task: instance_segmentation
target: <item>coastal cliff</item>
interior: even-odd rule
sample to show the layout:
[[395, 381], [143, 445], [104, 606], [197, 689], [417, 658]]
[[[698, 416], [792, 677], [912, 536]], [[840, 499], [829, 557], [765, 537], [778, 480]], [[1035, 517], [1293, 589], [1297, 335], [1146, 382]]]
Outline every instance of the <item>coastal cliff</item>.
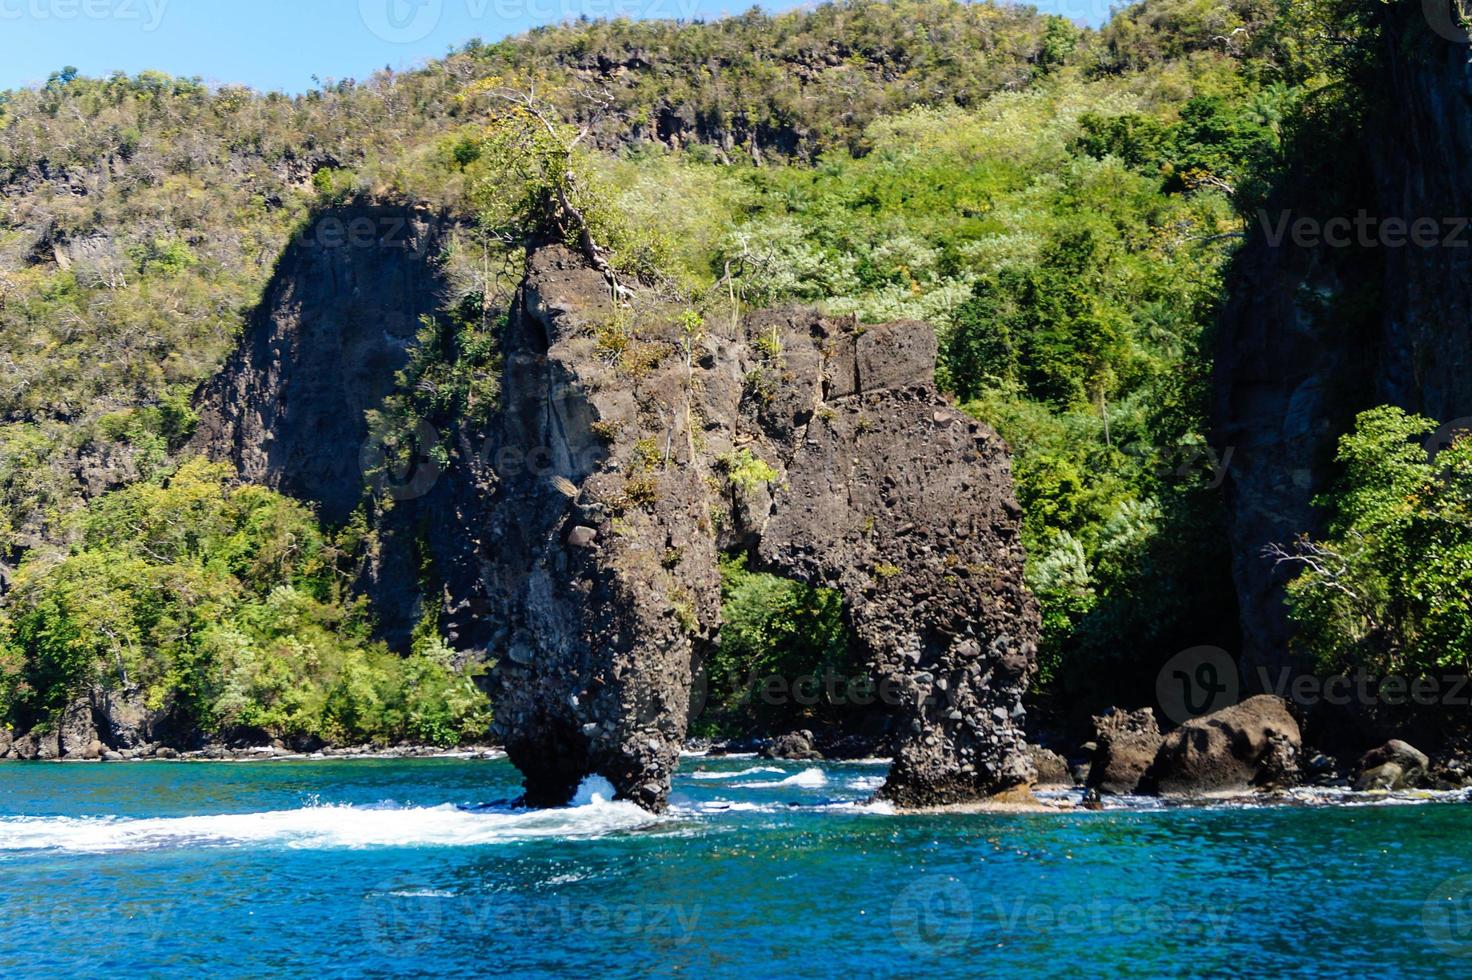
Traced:
[[[1459, 29], [1436, 30], [1417, 5], [1386, 5], [1367, 69], [1377, 78], [1356, 130], [1300, 159], [1296, 171], [1249, 227], [1249, 240], [1238, 256], [1217, 345], [1213, 407], [1217, 443], [1234, 451], [1226, 483], [1233, 570], [1242, 611], [1244, 658], [1249, 665], [1291, 663], [1292, 630], [1283, 601], [1284, 578], [1262, 549], [1322, 527], [1312, 500], [1334, 482], [1333, 451], [1357, 412], [1379, 404], [1393, 404], [1444, 423], [1431, 449], [1442, 448], [1472, 413], [1472, 235], [1472, 184], [1467, 180], [1472, 151], [1472, 66]], [[1311, 237], [1294, 234], [1292, 222], [1308, 218]], [[1336, 219], [1345, 233], [1331, 238]]]

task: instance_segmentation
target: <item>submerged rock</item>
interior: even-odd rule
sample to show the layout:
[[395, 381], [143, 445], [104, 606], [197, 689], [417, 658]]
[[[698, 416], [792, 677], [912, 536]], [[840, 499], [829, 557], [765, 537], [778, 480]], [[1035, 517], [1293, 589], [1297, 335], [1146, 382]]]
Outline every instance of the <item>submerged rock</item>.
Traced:
[[1298, 780], [1298, 760], [1302, 745], [1301, 732], [1284, 699], [1270, 695], [1259, 695], [1213, 713], [1190, 720], [1166, 736], [1140, 784], [1141, 791], [1166, 794], [1244, 791], [1254, 787], [1294, 785]]

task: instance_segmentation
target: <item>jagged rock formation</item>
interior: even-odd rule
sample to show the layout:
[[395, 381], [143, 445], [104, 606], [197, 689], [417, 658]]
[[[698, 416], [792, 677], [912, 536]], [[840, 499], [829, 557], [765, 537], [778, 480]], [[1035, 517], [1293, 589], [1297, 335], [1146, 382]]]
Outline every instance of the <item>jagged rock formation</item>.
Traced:
[[[1310, 502], [1333, 481], [1332, 459], [1337, 438], [1351, 428], [1355, 412], [1386, 402], [1465, 428], [1472, 428], [1472, 323], [1472, 182], [1468, 164], [1472, 159], [1472, 76], [1467, 69], [1468, 46], [1434, 32], [1418, 4], [1384, 5], [1376, 75], [1378, 104], [1358, 134], [1346, 134], [1342, 146], [1315, 147], [1315, 154], [1338, 170], [1296, 178], [1267, 209], [1270, 229], [1283, 218], [1372, 219], [1363, 247], [1359, 227], [1350, 224], [1345, 246], [1294, 244], [1291, 233], [1275, 246], [1255, 219], [1239, 260], [1218, 345], [1214, 412], [1218, 450], [1233, 450], [1226, 484], [1234, 574], [1242, 611], [1244, 658], [1249, 666], [1286, 664], [1292, 631], [1283, 602], [1283, 578], [1261, 554], [1263, 547], [1320, 528], [1322, 517]], [[1409, 235], [1417, 220], [1431, 220], [1430, 244], [1418, 245]]]
[[618, 310], [601, 278], [564, 248], [535, 251], [505, 347], [505, 445], [543, 448], [541, 472], [526, 466], [502, 481], [492, 507], [489, 590], [507, 633], [494, 644], [501, 661], [497, 724], [535, 802], [563, 802], [590, 771], [604, 775], [625, 795], [651, 808], [662, 807], [683, 736], [700, 649], [719, 626], [718, 549], [743, 547], [765, 568], [842, 591], [855, 634], [871, 659], [880, 690], [901, 720], [899, 754], [883, 794], [904, 804], [966, 800], [1032, 779], [1021, 731], [1021, 696], [1033, 667], [1036, 610], [1021, 584], [1022, 555], [1006, 450], [994, 433], [939, 401], [933, 386], [935, 340], [928, 326], [908, 322], [868, 328], [801, 310], [762, 313], [735, 327], [691, 332], [672, 309]]
[[[425, 555], [432, 559], [452, 640], [495, 660], [496, 726], [535, 806], [566, 803], [590, 773], [609, 778], [621, 796], [655, 810], [665, 803], [692, 707], [699, 708], [700, 664], [720, 625], [719, 551], [741, 547], [758, 566], [842, 591], [853, 631], [872, 665], [877, 694], [897, 718], [897, 757], [883, 795], [908, 806], [968, 800], [1030, 781], [1034, 775], [1022, 734], [1022, 695], [1034, 667], [1037, 607], [1022, 585], [1023, 558], [1007, 448], [993, 432], [941, 401], [933, 386], [935, 338], [924, 323], [867, 327], [804, 310], [768, 311], [741, 322], [704, 325], [650, 298], [615, 304], [603, 277], [564, 247], [536, 248], [504, 337], [501, 412], [485, 432], [445, 431], [455, 464], [422, 492], [393, 506], [377, 566], [410, 569]], [[417, 315], [435, 310], [433, 264], [368, 249], [338, 257], [309, 242], [290, 254], [235, 359], [202, 395], [201, 447], [235, 461], [245, 477], [321, 503], [326, 517], [345, 516], [362, 492], [360, 414], [385, 394]], [[397, 629], [415, 615], [403, 596], [418, 594], [412, 574], [379, 572], [366, 583]], [[361, 314], [326, 314], [339, 287], [366, 306]], [[394, 314], [382, 329], [369, 308], [381, 280]]]
[[1142, 708], [1132, 712], [1111, 708], [1092, 719], [1094, 753], [1086, 784], [1091, 789], [1112, 793], [1134, 793], [1143, 776], [1151, 765], [1164, 739], [1151, 708]]

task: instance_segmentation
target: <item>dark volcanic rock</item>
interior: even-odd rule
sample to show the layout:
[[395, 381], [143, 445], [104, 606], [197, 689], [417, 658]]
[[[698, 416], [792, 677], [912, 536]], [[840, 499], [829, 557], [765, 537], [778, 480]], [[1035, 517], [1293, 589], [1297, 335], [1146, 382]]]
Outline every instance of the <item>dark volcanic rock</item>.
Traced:
[[762, 758], [796, 760], [822, 760], [825, 756], [814, 747], [812, 732], [807, 731], [797, 731], [778, 736], [769, 740], [759, 753]]
[[1369, 751], [1362, 756], [1356, 767], [1355, 789], [1361, 791], [1378, 789], [1393, 790], [1416, 786], [1426, 779], [1429, 763], [1428, 757], [1410, 744], [1398, 739], [1394, 739]]
[[1143, 776], [1154, 760], [1163, 739], [1151, 708], [1144, 708], [1131, 712], [1112, 707], [1103, 714], [1093, 718], [1095, 755], [1087, 780], [1088, 787], [1112, 793], [1132, 793], [1136, 791]]
[[[235, 353], [196, 398], [200, 422], [190, 448], [233, 463], [241, 479], [314, 503], [328, 525], [341, 524], [365, 498], [365, 475], [382, 457], [370, 438], [365, 414], [394, 390], [396, 372], [405, 367], [423, 317], [439, 312], [445, 292], [439, 259], [448, 223], [436, 215], [406, 206], [351, 205], [322, 212], [284, 252], [273, 278]], [[446, 500], [436, 499], [436, 506], [375, 515], [382, 542], [360, 586], [371, 595], [384, 640], [405, 649], [421, 610], [413, 541], [420, 530], [415, 518], [438, 511], [449, 521], [457, 516]], [[409, 472], [388, 475], [385, 495], [394, 499], [415, 500], [434, 489], [439, 472], [422, 451]], [[430, 443], [435, 435], [426, 431], [420, 441]]]
[[[539, 448], [546, 467], [505, 474], [492, 503], [486, 582], [499, 623], [497, 725], [535, 803], [565, 803], [581, 778], [596, 771], [645, 807], [662, 807], [686, 723], [693, 669], [719, 625], [718, 550], [740, 546], [763, 568], [839, 590], [897, 728], [896, 762], [882, 795], [906, 805], [968, 800], [1033, 779], [1021, 732], [1021, 697], [1033, 669], [1037, 610], [1021, 584], [1022, 553], [1006, 448], [991, 431], [939, 401], [933, 386], [935, 339], [928, 326], [912, 323], [867, 327], [804, 310], [771, 311], [687, 338], [676, 309], [615, 307], [601, 277], [560, 246], [536, 250], [505, 342], [504, 445]], [[625, 331], [617, 358], [607, 352], [612, 330]], [[549, 488], [560, 477], [568, 494]]]
[[59, 722], [59, 750], [64, 757], [84, 757], [93, 743], [99, 742], [98, 731], [91, 702], [85, 697], [73, 702], [63, 713]]
[[[293, 497], [316, 502], [327, 523], [342, 523], [363, 497], [362, 453], [369, 437], [365, 415], [394, 390], [395, 372], [404, 367], [424, 315], [438, 309], [443, 283], [435, 261], [442, 228], [433, 216], [404, 207], [356, 206], [324, 211], [286, 251], [241, 346], [199, 396], [200, 422], [195, 442], [234, 463], [242, 480], [267, 485]], [[364, 221], [374, 235], [351, 239], [346, 231]]]
[[[525, 777], [527, 803], [565, 804], [587, 775], [603, 775], [623, 797], [655, 810], [664, 805], [690, 716], [702, 703], [697, 671], [720, 625], [719, 551], [744, 549], [753, 566], [839, 590], [887, 713], [897, 760], [882, 794], [901, 804], [961, 802], [1032, 781], [1033, 770], [1022, 739], [1022, 695], [1034, 669], [1037, 607], [1022, 585], [1023, 558], [1007, 448], [992, 431], [945, 404], [934, 389], [935, 334], [919, 322], [866, 327], [806, 310], [772, 311], [695, 330], [681, 311], [639, 293], [631, 304], [615, 303], [602, 276], [561, 245], [531, 250], [525, 281], [502, 337], [501, 411], [484, 431], [443, 431], [452, 465], [378, 518], [381, 544], [365, 586], [391, 642], [401, 645], [421, 610], [420, 573], [427, 554], [443, 593], [442, 620], [457, 647], [494, 660], [495, 730]], [[295, 245], [235, 358], [202, 395], [200, 447], [235, 462], [244, 476], [318, 502], [328, 520], [340, 518], [362, 498], [362, 413], [386, 394], [418, 316], [435, 313], [433, 264], [369, 249], [338, 256], [311, 242]], [[339, 287], [352, 293], [345, 311], [332, 307]]]
[[1043, 787], [1074, 786], [1074, 780], [1066, 759], [1059, 753], [1038, 745], [1030, 744], [1026, 748], [1037, 772], [1036, 785]]
[[1144, 792], [1172, 794], [1243, 791], [1256, 786], [1285, 786], [1298, 782], [1298, 759], [1302, 745], [1300, 729], [1283, 699], [1269, 695], [1259, 695], [1211, 714], [1188, 721], [1167, 735], [1139, 787]]

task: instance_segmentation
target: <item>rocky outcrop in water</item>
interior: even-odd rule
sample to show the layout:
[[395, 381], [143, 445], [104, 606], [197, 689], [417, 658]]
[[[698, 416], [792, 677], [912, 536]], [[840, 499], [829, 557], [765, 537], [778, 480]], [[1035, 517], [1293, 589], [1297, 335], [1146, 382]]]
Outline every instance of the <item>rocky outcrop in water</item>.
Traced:
[[[572, 252], [551, 244], [534, 250], [504, 337], [500, 412], [477, 430], [451, 419], [439, 433], [452, 464], [374, 515], [380, 543], [364, 581], [390, 641], [402, 643], [427, 602], [440, 603], [440, 623], [457, 646], [495, 662], [496, 731], [526, 778], [526, 800], [535, 805], [564, 804], [591, 773], [606, 777], [624, 797], [652, 809], [663, 807], [690, 716], [702, 705], [702, 661], [720, 626], [719, 552], [740, 548], [755, 566], [842, 591], [853, 633], [871, 664], [876, 699], [896, 718], [896, 762], [883, 794], [902, 804], [965, 801], [1033, 779], [1022, 735], [1022, 694], [1034, 669], [1037, 607], [1022, 585], [1022, 552], [1007, 449], [993, 432], [941, 401], [934, 387], [935, 335], [919, 322], [869, 327], [803, 310], [771, 311], [716, 325], [640, 293], [632, 304], [612, 301], [606, 280]], [[337, 250], [311, 238], [292, 247], [235, 357], [202, 394], [198, 447], [235, 463], [244, 478], [317, 502], [328, 521], [344, 519], [363, 499], [364, 412], [389, 393], [420, 317], [436, 313], [439, 277], [430, 248]], [[436, 239], [435, 220], [411, 211], [373, 210], [409, 216], [413, 241]]]
[[1429, 758], [1416, 748], [1403, 740], [1393, 739], [1371, 750], [1361, 757], [1356, 767], [1357, 774], [1354, 786], [1356, 790], [1398, 790], [1418, 785], [1427, 777]]
[[1086, 782], [1090, 789], [1113, 793], [1134, 793], [1142, 777], [1153, 761], [1163, 739], [1151, 708], [1142, 708], [1132, 712], [1112, 708], [1093, 718], [1093, 760]]
[[872, 665], [878, 693], [899, 721], [898, 756], [882, 795], [911, 806], [970, 799], [1032, 780], [1021, 731], [1023, 691], [1033, 670], [1037, 609], [1021, 585], [1022, 553], [1006, 448], [992, 432], [940, 401], [933, 386], [935, 340], [928, 326], [908, 322], [868, 328], [803, 310], [765, 312], [737, 324], [698, 325], [675, 309], [615, 306], [603, 279], [569, 251], [555, 246], [535, 251], [506, 342], [502, 446], [537, 452], [543, 464], [502, 475], [492, 502], [486, 583], [499, 634], [491, 640], [498, 671], [497, 725], [535, 803], [565, 803], [582, 777], [597, 772], [645, 807], [663, 806], [690, 711], [700, 703], [700, 662], [719, 625], [718, 551], [740, 547], [761, 567], [843, 592], [852, 629]]
[[1258, 787], [1294, 785], [1298, 780], [1302, 739], [1299, 727], [1283, 699], [1269, 695], [1259, 695], [1205, 716], [1189, 720], [1165, 737], [1150, 767], [1141, 780], [1140, 790], [1151, 794], [1243, 792]]

